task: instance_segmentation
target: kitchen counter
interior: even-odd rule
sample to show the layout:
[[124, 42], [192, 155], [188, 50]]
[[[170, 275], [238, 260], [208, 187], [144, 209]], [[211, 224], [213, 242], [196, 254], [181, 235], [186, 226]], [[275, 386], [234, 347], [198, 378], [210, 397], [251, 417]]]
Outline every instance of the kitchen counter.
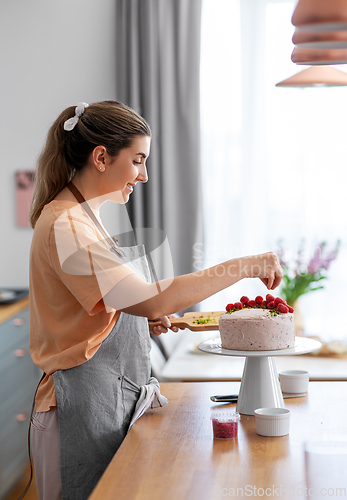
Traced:
[[281, 437], [264, 437], [256, 434], [255, 420], [253, 416], [241, 415], [238, 438], [229, 440], [213, 440], [210, 409], [217, 405], [209, 400], [211, 395], [237, 393], [239, 388], [238, 382], [161, 383], [161, 391], [169, 400], [169, 404], [162, 408], [149, 410], [135, 423], [93, 492], [89, 500], [139, 499], [144, 500], [172, 500], [183, 499], [209, 500], [220, 497], [279, 497], [283, 499], [304, 498], [305, 478], [303, 444], [310, 437], [326, 434], [347, 434], [345, 419], [347, 408], [347, 382], [309, 382], [308, 395], [301, 398], [285, 399], [285, 406], [292, 411], [289, 435]]
[[14, 303], [7, 305], [0, 305], [0, 324], [6, 321], [11, 317], [16, 315], [24, 310], [29, 307], [29, 296], [26, 297]]

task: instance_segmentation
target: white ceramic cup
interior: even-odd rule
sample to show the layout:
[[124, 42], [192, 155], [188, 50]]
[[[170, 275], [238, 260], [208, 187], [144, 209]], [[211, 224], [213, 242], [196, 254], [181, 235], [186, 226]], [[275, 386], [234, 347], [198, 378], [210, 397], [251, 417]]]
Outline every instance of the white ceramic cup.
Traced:
[[305, 393], [308, 391], [309, 373], [303, 370], [289, 370], [280, 372], [279, 376], [281, 387], [283, 393], [287, 393], [296, 394]]
[[264, 436], [283, 436], [289, 434], [290, 414], [291, 414], [290, 410], [283, 408], [261, 408], [254, 411], [256, 424], [256, 428], [257, 434]]

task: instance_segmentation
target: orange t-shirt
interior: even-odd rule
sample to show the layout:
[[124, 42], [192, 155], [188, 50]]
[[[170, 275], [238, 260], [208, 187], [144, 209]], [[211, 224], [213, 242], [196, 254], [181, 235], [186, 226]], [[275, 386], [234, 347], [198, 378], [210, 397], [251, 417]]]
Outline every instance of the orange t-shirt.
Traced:
[[30, 351], [34, 363], [45, 372], [46, 376], [39, 386], [36, 397], [36, 411], [44, 412], [57, 405], [52, 374], [59, 369], [67, 369], [81, 364], [93, 356], [115, 325], [120, 313], [104, 306], [102, 299], [111, 289], [125, 277], [135, 272], [122, 262], [109, 248], [93, 223], [80, 205], [69, 201], [53, 201], [45, 206], [36, 224], [31, 247], [30, 259]]

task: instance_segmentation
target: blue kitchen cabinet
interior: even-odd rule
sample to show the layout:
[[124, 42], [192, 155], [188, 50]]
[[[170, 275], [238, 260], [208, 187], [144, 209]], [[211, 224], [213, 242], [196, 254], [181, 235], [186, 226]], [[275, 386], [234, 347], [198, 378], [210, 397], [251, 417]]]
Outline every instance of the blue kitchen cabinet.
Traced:
[[40, 369], [34, 365], [30, 356], [29, 347], [29, 300], [26, 298], [17, 303], [0, 307], [0, 499], [4, 498], [11, 489], [24, 475], [28, 462], [27, 438], [30, 415], [35, 389], [42, 373]]

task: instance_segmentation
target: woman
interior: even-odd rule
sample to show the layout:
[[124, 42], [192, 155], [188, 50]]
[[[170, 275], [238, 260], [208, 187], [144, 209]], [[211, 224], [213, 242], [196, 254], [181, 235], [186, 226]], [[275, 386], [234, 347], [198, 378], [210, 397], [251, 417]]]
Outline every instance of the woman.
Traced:
[[34, 361], [45, 373], [36, 393], [36, 412], [32, 421], [32, 444], [37, 486], [40, 500], [69, 499], [81, 500], [88, 497], [127, 433], [136, 408], [144, 393], [155, 386], [157, 405], [162, 402], [157, 382], [150, 378], [148, 319], [160, 318], [163, 326], [156, 327], [152, 333], [166, 332], [170, 324], [169, 315], [189, 307], [246, 277], [259, 277], [270, 290], [278, 287], [282, 274], [276, 255], [271, 253], [231, 260], [206, 270], [152, 283], [142, 248], [119, 248], [106, 232], [99, 219], [98, 211], [103, 201], [110, 200], [119, 203], [126, 203], [138, 182], [147, 182], [146, 160], [150, 152], [151, 132], [145, 120], [125, 105], [112, 101], [89, 104], [81, 103], [62, 112], [49, 131], [45, 148], [39, 159], [31, 218], [34, 231], [30, 259], [31, 354]]

